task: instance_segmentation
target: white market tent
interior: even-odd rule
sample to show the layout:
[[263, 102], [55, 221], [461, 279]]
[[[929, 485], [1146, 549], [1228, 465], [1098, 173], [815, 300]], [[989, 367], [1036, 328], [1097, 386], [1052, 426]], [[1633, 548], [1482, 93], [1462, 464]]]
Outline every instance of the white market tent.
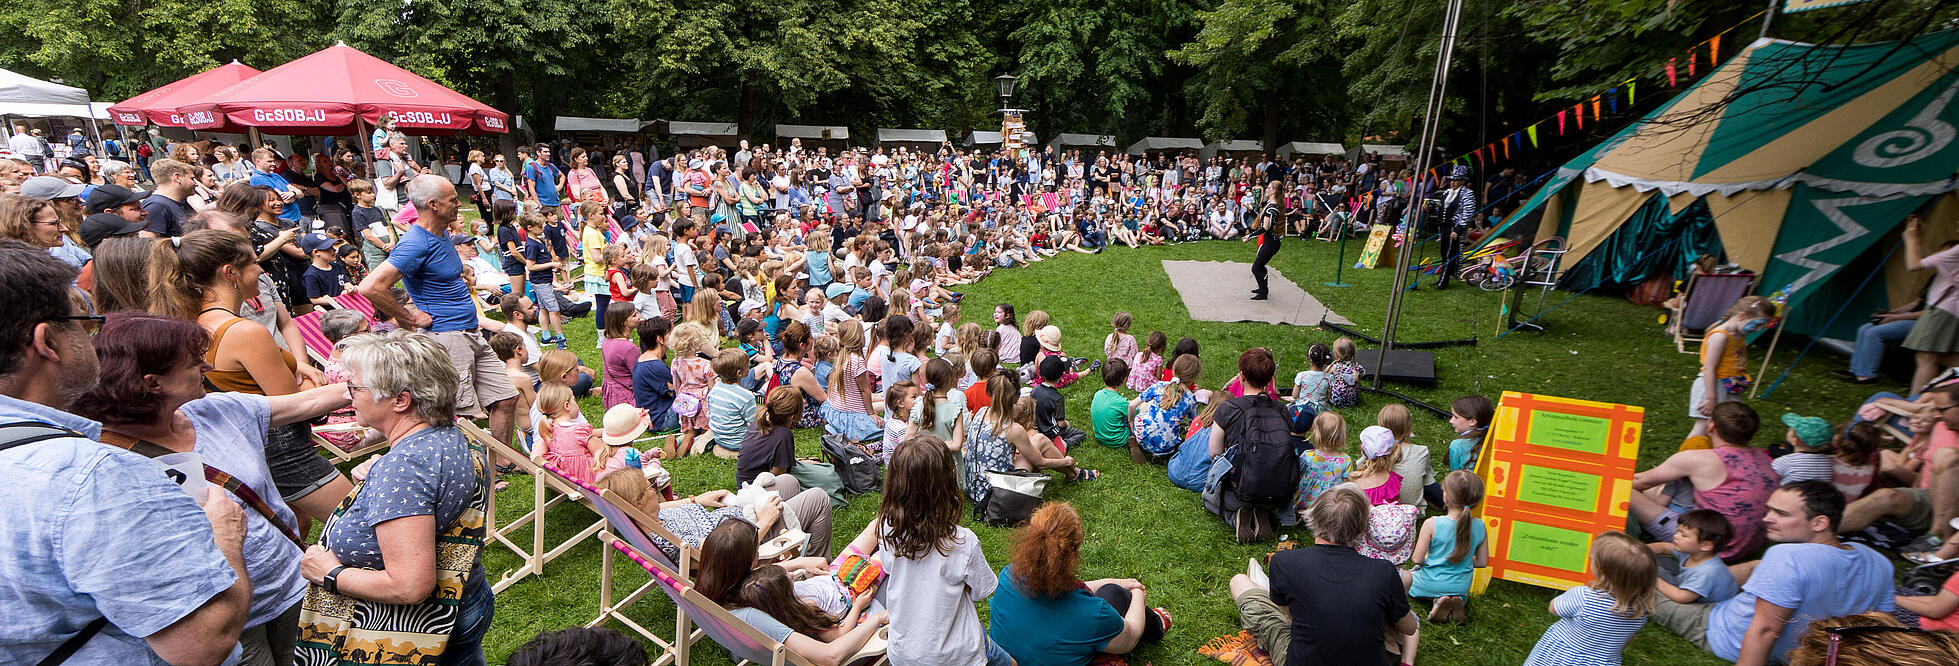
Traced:
[[1097, 135], [1070, 133], [1062, 133], [1056, 135], [1049, 145], [1054, 148], [1083, 147], [1118, 148], [1114, 135]]
[[1222, 140], [1205, 145], [1199, 152], [1199, 158], [1207, 161], [1220, 153], [1224, 153], [1229, 157], [1243, 157], [1263, 154], [1264, 150], [1262, 142], [1247, 140]]
[[1377, 144], [1362, 144], [1354, 148], [1347, 150], [1345, 156], [1350, 161], [1357, 161], [1365, 154], [1371, 153], [1379, 155], [1384, 162], [1406, 162], [1408, 158], [1408, 152], [1404, 146]]
[[[1002, 132], [976, 130], [968, 132], [964, 145], [969, 147], [976, 146], [997, 146], [1003, 144], [1003, 137]], [[1024, 132], [1023, 144], [1031, 145], [1038, 144], [1037, 136], [1031, 132]]]
[[[0, 115], [36, 117], [71, 117], [95, 119], [108, 119], [107, 107], [113, 103], [93, 103], [84, 89], [41, 80], [0, 68]], [[95, 122], [85, 123], [98, 142], [100, 138]]]
[[1348, 151], [1342, 144], [1326, 142], [1288, 142], [1280, 146], [1275, 153], [1281, 160], [1289, 160], [1296, 156], [1318, 157], [1323, 156], [1342, 156]]
[[[677, 144], [682, 147], [699, 147], [712, 145], [723, 146], [733, 146], [738, 133], [737, 123], [698, 122], [670, 121], [666, 122], [668, 134], [676, 137]], [[661, 121], [647, 121], [645, 125], [655, 124]]]
[[579, 132], [636, 134], [642, 131], [643, 124], [641, 120], [631, 118], [623, 119], [558, 116], [555, 120], [555, 129], [559, 132]]
[[1166, 137], [1145, 137], [1132, 144], [1127, 151], [1130, 155], [1141, 155], [1147, 152], [1166, 151], [1170, 150], [1193, 151], [1202, 150], [1205, 145], [1200, 139], [1192, 138]]
[[775, 126], [777, 141], [785, 141], [789, 139], [796, 138], [807, 140], [848, 140], [850, 133], [847, 126], [826, 126], [779, 124]]
[[927, 129], [901, 129], [879, 128], [877, 132], [877, 139], [879, 144], [901, 144], [909, 146], [915, 145], [921, 147], [935, 147], [947, 141], [947, 135], [943, 130]]

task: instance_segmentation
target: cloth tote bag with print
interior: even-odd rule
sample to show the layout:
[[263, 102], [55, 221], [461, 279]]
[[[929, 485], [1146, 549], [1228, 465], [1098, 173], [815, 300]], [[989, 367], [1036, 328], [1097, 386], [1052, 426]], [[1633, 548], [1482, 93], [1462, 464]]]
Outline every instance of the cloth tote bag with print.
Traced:
[[[437, 536], [436, 588], [429, 598], [416, 604], [386, 604], [328, 592], [319, 585], [310, 585], [302, 603], [295, 662], [301, 666], [410, 665], [436, 663], [445, 650], [460, 616], [460, 600], [483, 543], [489, 489], [485, 450], [473, 439], [469, 441], [476, 488], [470, 503], [453, 526]], [[362, 492], [363, 483], [342, 502], [323, 528], [321, 542]]]

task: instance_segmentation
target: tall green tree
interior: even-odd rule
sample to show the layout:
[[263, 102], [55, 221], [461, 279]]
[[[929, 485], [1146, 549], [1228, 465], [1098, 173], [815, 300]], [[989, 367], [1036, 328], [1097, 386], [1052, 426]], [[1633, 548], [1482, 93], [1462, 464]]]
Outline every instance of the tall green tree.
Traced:
[[71, 84], [85, 87], [98, 99], [122, 99], [235, 59], [262, 69], [280, 64], [327, 45], [331, 4], [322, 0], [48, 0], [44, 2], [15, 2], [0, 4], [0, 29], [11, 37], [0, 41], [0, 66], [43, 77], [58, 77]]

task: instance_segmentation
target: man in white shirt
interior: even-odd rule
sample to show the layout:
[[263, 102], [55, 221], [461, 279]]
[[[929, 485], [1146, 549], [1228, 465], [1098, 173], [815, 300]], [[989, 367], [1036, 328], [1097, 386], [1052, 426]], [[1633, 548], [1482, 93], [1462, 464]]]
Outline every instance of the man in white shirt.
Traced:
[[41, 142], [29, 133], [27, 125], [23, 124], [18, 124], [14, 126], [15, 133], [10, 137], [8, 145], [10, 150], [29, 164], [35, 173], [43, 173], [48, 156], [41, 149]]

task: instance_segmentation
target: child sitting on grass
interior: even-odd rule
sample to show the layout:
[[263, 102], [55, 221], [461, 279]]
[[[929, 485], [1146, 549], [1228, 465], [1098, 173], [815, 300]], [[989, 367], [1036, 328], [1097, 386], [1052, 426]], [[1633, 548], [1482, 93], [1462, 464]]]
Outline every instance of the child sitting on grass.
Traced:
[[1059, 443], [1064, 448], [1075, 446], [1087, 438], [1087, 432], [1071, 427], [1066, 418], [1065, 399], [1059, 391], [1057, 383], [1064, 373], [1066, 363], [1058, 357], [1049, 357], [1041, 362], [1038, 367], [1040, 382], [1033, 387], [1031, 394], [1037, 403], [1036, 418], [1037, 431]]
[[1131, 374], [1128, 385], [1131, 390], [1139, 392], [1146, 390], [1152, 384], [1167, 378], [1159, 376], [1165, 369], [1166, 360], [1164, 356], [1168, 337], [1161, 331], [1151, 331], [1145, 339], [1145, 348], [1136, 353], [1136, 359], [1131, 368]]
[[1878, 458], [1883, 435], [1878, 426], [1872, 423], [1866, 422], [1852, 424], [1844, 428], [1834, 443], [1835, 452], [1832, 458], [1833, 473], [1832, 482], [1845, 495], [1846, 503], [1855, 501], [1871, 490], [1879, 469]]
[[[1319, 495], [1346, 481], [1353, 463], [1351, 457], [1344, 452], [1347, 435], [1347, 425], [1343, 417], [1336, 412], [1326, 411], [1310, 418], [1310, 424], [1304, 427], [1310, 429], [1312, 447], [1301, 454], [1302, 476], [1293, 509], [1296, 516], [1303, 520], [1308, 508]], [[1295, 413], [1293, 429], [1298, 430], [1302, 428], [1296, 421], [1307, 416], [1304, 412]]]
[[722, 349], [710, 365], [718, 380], [708, 393], [704, 409], [708, 415], [709, 430], [713, 436], [717, 456], [735, 458], [759, 410], [755, 394], [739, 385], [739, 381], [749, 368], [748, 355], [740, 349]]
[[1328, 400], [1330, 405], [1336, 408], [1349, 408], [1359, 405], [1359, 381], [1362, 369], [1355, 360], [1356, 350], [1354, 342], [1350, 338], [1342, 337], [1335, 340], [1331, 347], [1333, 362], [1328, 368], [1329, 386]]
[[[902, 381], [891, 385], [884, 391], [884, 400], [887, 413], [895, 415], [907, 415], [912, 412], [919, 393], [918, 387], [910, 381]], [[883, 456], [887, 464], [896, 444], [906, 439], [911, 428], [908, 419], [900, 417], [884, 419], [881, 442]]]
[[1419, 568], [1402, 571], [1402, 579], [1411, 597], [1435, 599], [1429, 616], [1430, 622], [1459, 622], [1466, 619], [1466, 600], [1473, 578], [1473, 569], [1488, 566], [1489, 554], [1485, 524], [1470, 513], [1483, 499], [1484, 489], [1482, 480], [1471, 472], [1457, 470], [1449, 473], [1442, 482], [1447, 513], [1427, 519], [1418, 535], [1413, 557]]
[[1457, 437], [1450, 442], [1448, 458], [1450, 470], [1469, 470], [1474, 472], [1478, 455], [1494, 413], [1494, 407], [1488, 399], [1479, 395], [1467, 395], [1455, 399], [1451, 404], [1450, 424], [1457, 431]]
[[1137, 361], [1137, 347], [1135, 338], [1127, 332], [1132, 323], [1132, 316], [1127, 312], [1116, 312], [1112, 319], [1113, 332], [1105, 338], [1105, 360], [1119, 359], [1132, 364]]
[[1398, 451], [1395, 471], [1402, 480], [1399, 502], [1424, 509], [1431, 504], [1442, 505], [1441, 489], [1435, 478], [1428, 449], [1408, 442], [1412, 431], [1412, 417], [1407, 407], [1398, 403], [1392, 403], [1382, 407], [1377, 414], [1377, 425], [1388, 429], [1395, 439]]
[[1740, 589], [1726, 564], [1715, 554], [1732, 539], [1733, 529], [1727, 518], [1718, 512], [1707, 509], [1695, 509], [1681, 514], [1672, 541], [1646, 544], [1659, 559], [1657, 591], [1677, 604], [1714, 603], [1733, 597]]
[[1551, 601], [1549, 610], [1560, 619], [1546, 630], [1525, 661], [1525, 666], [1541, 666], [1589, 664], [1617, 664], [1624, 649], [1647, 620], [1653, 605], [1656, 568], [1654, 555], [1638, 541], [1620, 532], [1605, 532], [1593, 539], [1589, 556], [1594, 579], [1589, 585], [1573, 587]]
[[1132, 460], [1140, 464], [1148, 463], [1150, 458], [1136, 443], [1131, 430], [1130, 420], [1134, 412], [1131, 402], [1117, 390], [1127, 382], [1128, 364], [1120, 359], [1110, 359], [1100, 368], [1104, 387], [1093, 396], [1090, 411], [1093, 436], [1098, 443], [1114, 448], [1126, 447], [1130, 449]]
[[1299, 372], [1294, 379], [1293, 405], [1310, 407], [1315, 414], [1325, 411], [1329, 408], [1328, 398], [1330, 386], [1330, 380], [1326, 370], [1332, 362], [1332, 351], [1326, 344], [1314, 343], [1308, 350], [1309, 369]]
[[1135, 418], [1135, 445], [1150, 456], [1164, 456], [1175, 452], [1185, 438], [1184, 425], [1200, 407], [1195, 388], [1201, 377], [1202, 368], [1197, 356], [1179, 357], [1173, 365], [1174, 379], [1151, 383], [1131, 405]]
[[1831, 456], [1826, 452], [1833, 439], [1832, 428], [1827, 420], [1817, 417], [1806, 417], [1786, 412], [1781, 419], [1788, 428], [1784, 441], [1792, 447], [1793, 451], [1774, 459], [1771, 466], [1785, 485], [1802, 481], [1832, 481], [1835, 475]]
[[579, 410], [570, 388], [558, 382], [545, 382], [538, 387], [535, 410], [543, 417], [536, 423], [538, 439], [543, 445], [540, 451], [532, 453], [535, 460], [551, 464], [568, 477], [582, 483], [592, 483], [604, 465], [609, 452], [592, 426], [587, 422], [575, 417]]

